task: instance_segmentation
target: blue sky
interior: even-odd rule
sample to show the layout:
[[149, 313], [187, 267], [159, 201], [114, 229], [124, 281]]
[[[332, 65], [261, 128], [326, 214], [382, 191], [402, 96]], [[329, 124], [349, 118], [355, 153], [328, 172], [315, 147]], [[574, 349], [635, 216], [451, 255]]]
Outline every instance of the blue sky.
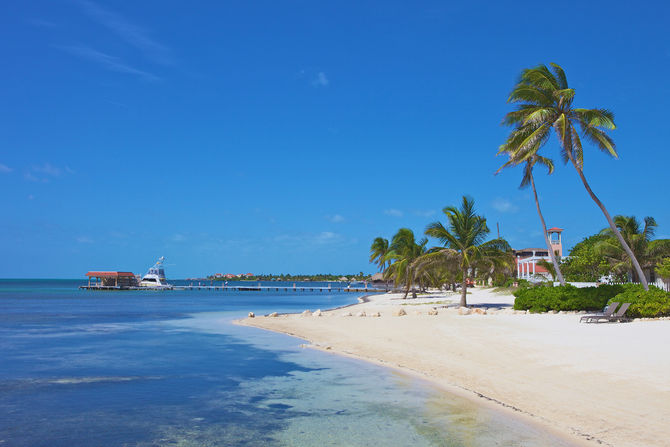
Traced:
[[[510, 107], [506, 98], [522, 68], [553, 61], [563, 65], [580, 107], [607, 107], [615, 112], [618, 129], [613, 133], [621, 158], [615, 161], [587, 147], [585, 173], [611, 213], [656, 217], [661, 237], [670, 237], [670, 214], [665, 183], [670, 159], [664, 115], [670, 105], [670, 41], [667, 36], [670, 9], [664, 1], [650, 7], [613, 2], [563, 2], [561, 14], [550, 3], [498, 2], [305, 2], [49, 1], [6, 2], [0, 15], [0, 179], [0, 277], [81, 277], [89, 269], [118, 269], [142, 272], [160, 255], [168, 256], [168, 277], [188, 277], [216, 272], [295, 273], [374, 271], [367, 261], [369, 245], [375, 236], [390, 237], [403, 225], [420, 234], [428, 223], [440, 217], [443, 206], [457, 204], [464, 193], [473, 196], [493, 231], [499, 221], [502, 235], [516, 248], [544, 244], [530, 191], [519, 191], [520, 169], [492, 176], [503, 160], [494, 154], [508, 131], [498, 124]], [[574, 170], [560, 164], [554, 176], [536, 176], [547, 224], [565, 228], [564, 240], [568, 247], [607, 224], [584, 190]], [[552, 141], [545, 153], [557, 159], [557, 145]]]

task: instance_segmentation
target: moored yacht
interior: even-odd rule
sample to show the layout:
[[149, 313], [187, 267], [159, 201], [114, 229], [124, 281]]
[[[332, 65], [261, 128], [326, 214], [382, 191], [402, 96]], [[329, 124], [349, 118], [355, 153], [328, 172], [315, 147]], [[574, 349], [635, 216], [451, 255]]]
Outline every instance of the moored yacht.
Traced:
[[140, 282], [140, 287], [143, 287], [157, 289], [172, 289], [173, 286], [167, 283], [164, 272], [163, 263], [165, 259], [164, 257], [160, 257], [158, 261], [149, 269], [148, 273], [143, 276]]

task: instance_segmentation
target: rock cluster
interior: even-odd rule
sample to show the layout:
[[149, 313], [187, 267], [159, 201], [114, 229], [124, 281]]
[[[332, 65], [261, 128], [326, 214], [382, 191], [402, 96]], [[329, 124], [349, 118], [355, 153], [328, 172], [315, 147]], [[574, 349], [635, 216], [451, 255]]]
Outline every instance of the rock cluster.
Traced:
[[396, 316], [403, 316], [407, 315], [405, 310], [402, 308], [399, 309], [393, 312], [393, 315]]
[[255, 316], [254, 312], [249, 312], [248, 315], [249, 318], [254, 318]]
[[428, 315], [433, 316], [438, 315], [438, 312], [436, 308], [432, 308], [432, 309], [428, 311]]
[[278, 313], [277, 312], [273, 312], [269, 314], [268, 317], [278, 317]]
[[322, 313], [320, 309], [317, 309], [316, 311], [312, 313], [312, 316], [317, 317], [323, 316], [322, 315]]
[[312, 313], [308, 310], [306, 310], [301, 313], [301, 316], [306, 317], [308, 317], [312, 315]]
[[362, 311], [358, 313], [357, 316], [360, 317], [365, 317], [366, 315], [365, 311]]

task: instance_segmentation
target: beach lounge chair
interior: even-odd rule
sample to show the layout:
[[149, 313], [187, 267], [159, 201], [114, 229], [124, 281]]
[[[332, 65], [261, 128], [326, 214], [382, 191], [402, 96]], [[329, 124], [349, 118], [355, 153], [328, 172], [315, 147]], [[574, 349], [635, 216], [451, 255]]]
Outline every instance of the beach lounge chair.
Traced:
[[618, 302], [613, 302], [605, 308], [603, 313], [583, 315], [580, 319], [580, 322], [591, 322], [592, 319], [597, 318], [610, 317], [615, 311], [619, 304]]
[[623, 303], [619, 309], [616, 313], [606, 317], [605, 316], [595, 317], [587, 322], [594, 322], [598, 323], [602, 321], [608, 322], [617, 321], [621, 322], [628, 321], [631, 319], [624, 316], [631, 303]]

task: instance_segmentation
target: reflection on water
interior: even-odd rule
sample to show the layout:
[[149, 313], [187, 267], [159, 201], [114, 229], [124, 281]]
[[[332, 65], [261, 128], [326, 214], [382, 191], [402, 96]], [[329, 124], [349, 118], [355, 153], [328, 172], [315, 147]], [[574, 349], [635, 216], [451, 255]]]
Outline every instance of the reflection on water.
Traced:
[[252, 310], [259, 313], [333, 307], [353, 301], [354, 295], [310, 295], [226, 294], [194, 291], [162, 294], [81, 292], [60, 283], [20, 284], [0, 281], [0, 438], [0, 445], [23, 446], [368, 446], [527, 446], [564, 445], [546, 434], [457, 397], [441, 393], [425, 383], [370, 364], [299, 347], [301, 340], [230, 324], [230, 320]]

